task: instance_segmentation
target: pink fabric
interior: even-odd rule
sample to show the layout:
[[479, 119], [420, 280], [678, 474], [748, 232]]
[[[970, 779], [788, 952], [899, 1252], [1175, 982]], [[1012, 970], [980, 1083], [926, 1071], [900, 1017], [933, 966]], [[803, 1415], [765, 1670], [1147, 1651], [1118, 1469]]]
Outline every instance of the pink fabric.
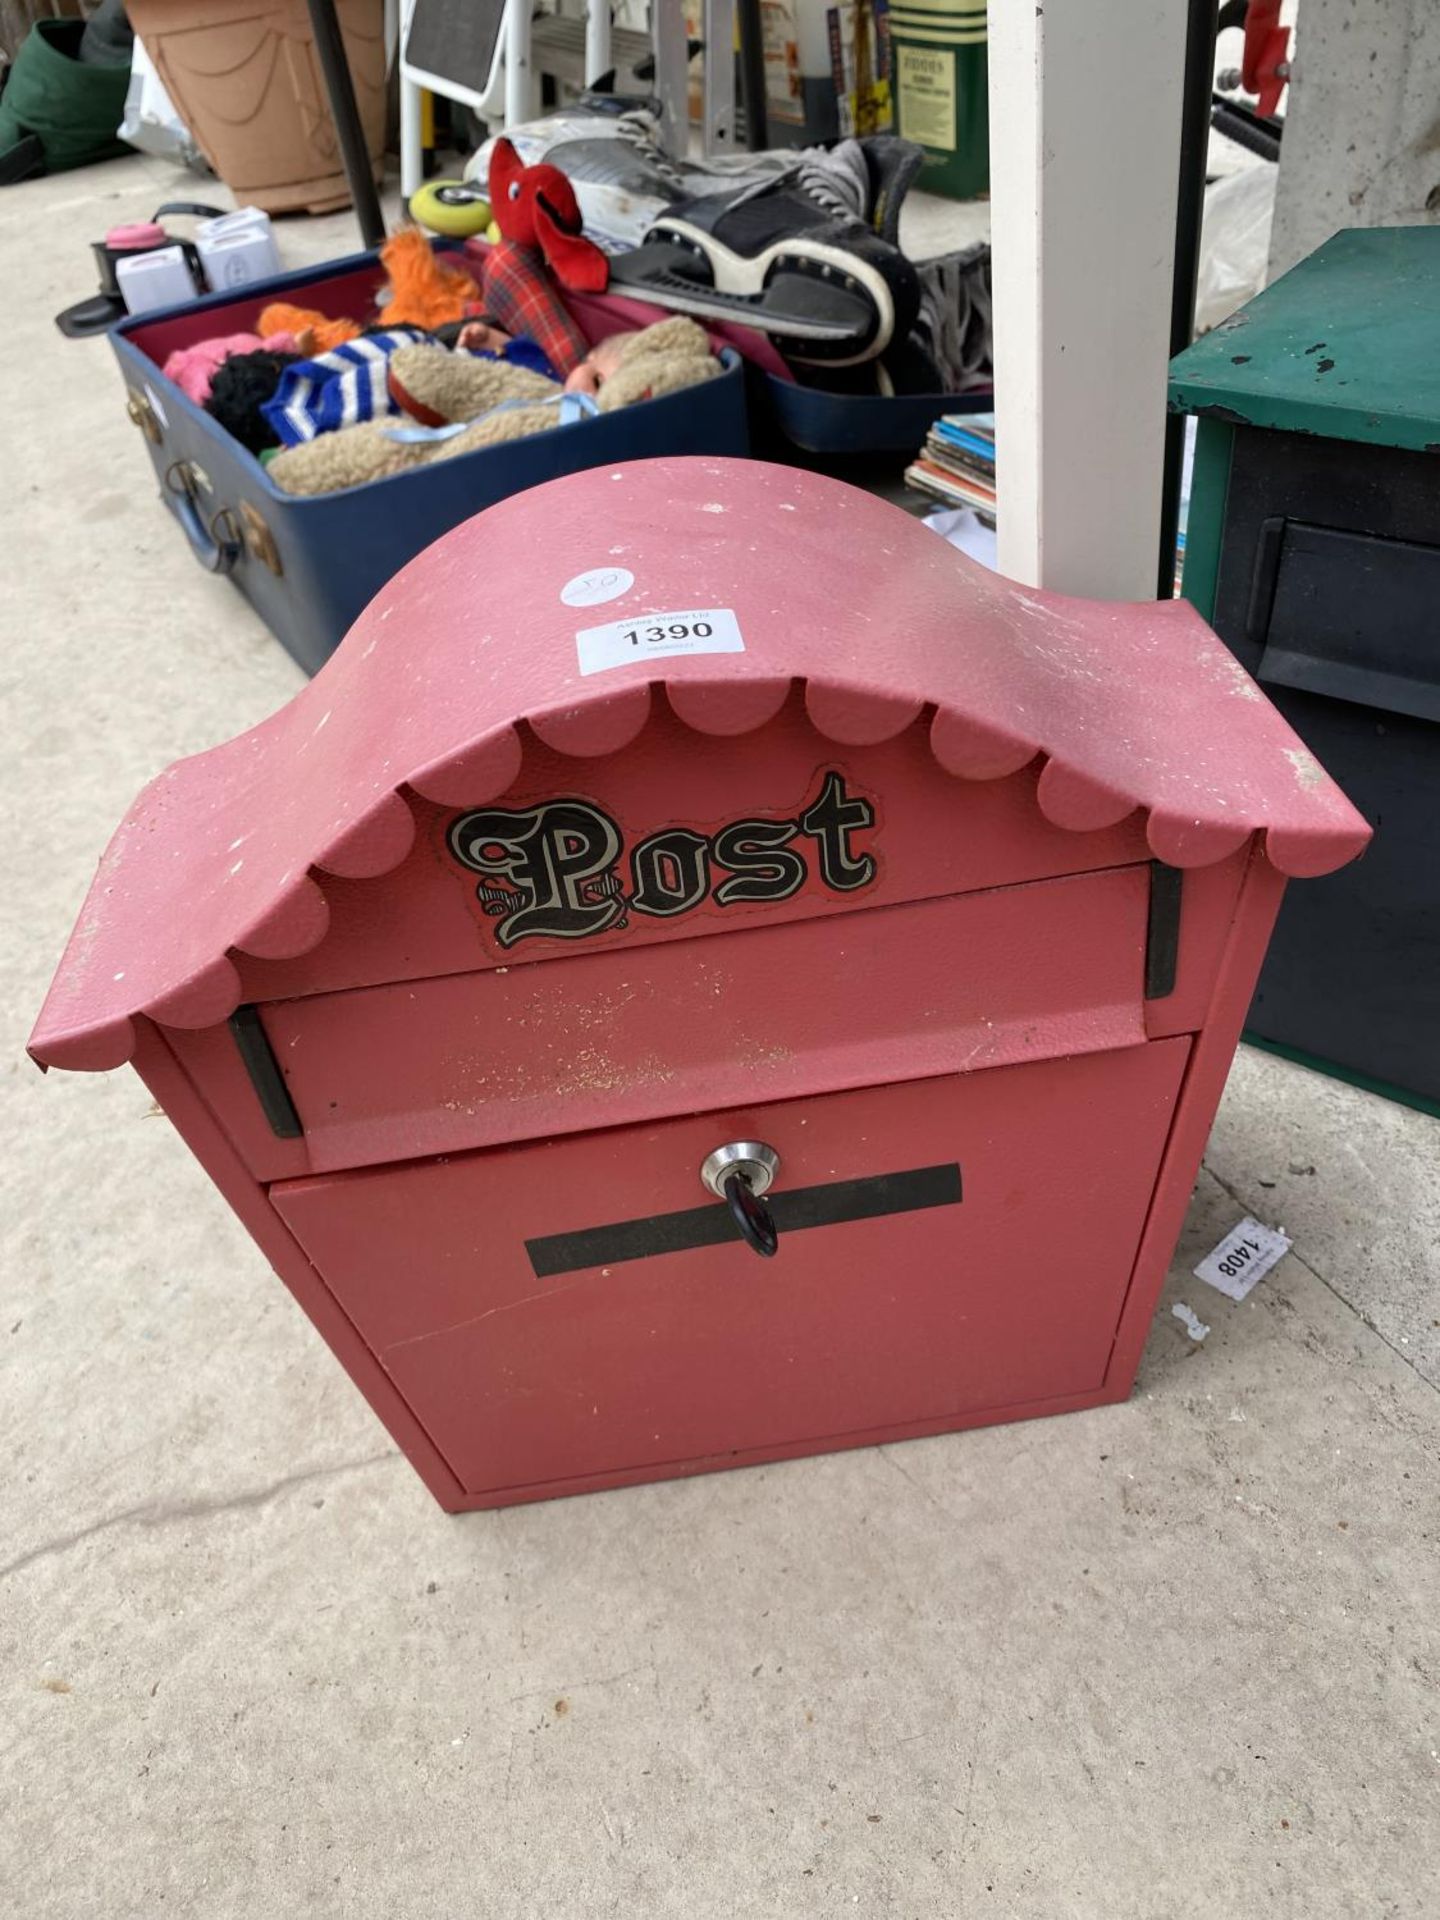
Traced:
[[254, 333], [242, 333], [200, 341], [189, 347], [177, 348], [168, 355], [163, 367], [164, 376], [173, 382], [196, 404], [203, 405], [208, 399], [215, 374], [223, 362], [234, 355], [265, 349], [277, 352], [297, 352], [298, 344], [293, 333], [277, 333], [263, 338]]

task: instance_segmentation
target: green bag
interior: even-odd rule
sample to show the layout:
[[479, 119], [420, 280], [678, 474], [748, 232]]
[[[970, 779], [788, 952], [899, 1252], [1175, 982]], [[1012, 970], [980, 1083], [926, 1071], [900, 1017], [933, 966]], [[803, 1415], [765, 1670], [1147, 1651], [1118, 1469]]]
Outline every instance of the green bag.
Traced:
[[57, 172], [130, 152], [115, 133], [122, 120], [130, 73], [128, 65], [82, 65], [79, 56], [85, 21], [54, 19], [38, 22], [23, 41], [0, 94], [0, 180], [22, 176], [6, 169], [6, 160], [30, 142], [39, 141], [38, 163], [24, 168], [24, 172]]

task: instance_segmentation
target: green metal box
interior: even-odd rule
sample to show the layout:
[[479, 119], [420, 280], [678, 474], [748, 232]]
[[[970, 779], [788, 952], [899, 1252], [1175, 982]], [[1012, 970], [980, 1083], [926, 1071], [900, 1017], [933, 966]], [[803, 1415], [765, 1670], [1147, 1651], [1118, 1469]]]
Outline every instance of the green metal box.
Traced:
[[1440, 1113], [1440, 227], [1344, 231], [1172, 362], [1170, 407], [1199, 417], [1183, 589], [1377, 829], [1364, 860], [1287, 899], [1250, 1015], [1250, 1038]]

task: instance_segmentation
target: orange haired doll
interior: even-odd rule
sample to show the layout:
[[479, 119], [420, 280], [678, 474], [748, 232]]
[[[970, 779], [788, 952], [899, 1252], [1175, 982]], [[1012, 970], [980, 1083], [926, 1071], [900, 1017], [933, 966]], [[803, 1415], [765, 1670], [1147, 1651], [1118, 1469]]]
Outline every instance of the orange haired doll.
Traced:
[[[381, 249], [381, 260], [388, 276], [389, 297], [379, 309], [380, 322], [387, 328], [411, 326], [430, 331], [482, 312], [476, 283], [466, 268], [437, 259], [422, 231], [410, 226], [391, 237]], [[358, 322], [279, 302], [266, 306], [261, 316], [261, 333], [307, 333], [313, 342], [313, 351], [321, 354], [357, 338], [363, 330]]]
[[414, 326], [431, 331], [481, 311], [478, 290], [472, 275], [462, 266], [449, 264], [433, 255], [428, 238], [416, 227], [406, 227], [397, 233], [381, 248], [381, 258], [389, 278], [391, 295], [380, 310], [385, 327]]

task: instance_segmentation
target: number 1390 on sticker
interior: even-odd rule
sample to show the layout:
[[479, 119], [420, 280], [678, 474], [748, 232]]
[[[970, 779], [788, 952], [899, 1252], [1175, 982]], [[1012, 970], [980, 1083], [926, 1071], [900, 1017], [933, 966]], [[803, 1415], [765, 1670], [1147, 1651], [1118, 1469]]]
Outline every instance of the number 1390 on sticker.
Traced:
[[577, 631], [576, 640], [579, 671], [583, 676], [634, 663], [682, 655], [741, 652], [746, 649], [732, 608], [658, 612]]

